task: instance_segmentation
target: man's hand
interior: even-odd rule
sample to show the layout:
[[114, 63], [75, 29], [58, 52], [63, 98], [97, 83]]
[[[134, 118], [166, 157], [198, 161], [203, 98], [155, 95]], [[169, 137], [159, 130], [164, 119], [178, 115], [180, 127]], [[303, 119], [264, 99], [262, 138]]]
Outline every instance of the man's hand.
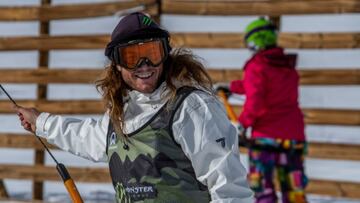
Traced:
[[33, 133], [35, 133], [36, 127], [36, 120], [40, 113], [37, 109], [33, 108], [26, 108], [19, 106], [15, 106], [14, 104], [13, 109], [16, 111], [19, 118], [24, 129]]
[[248, 138], [247, 137], [246, 132], [247, 134], [247, 129], [246, 129], [241, 126], [241, 130], [239, 130], [239, 146], [248, 147], [250, 146], [250, 142]]
[[231, 95], [231, 92], [229, 88], [229, 84], [227, 83], [216, 83], [215, 85], [214, 83], [214, 88], [216, 93], [220, 91], [223, 91], [225, 94], [227, 98]]

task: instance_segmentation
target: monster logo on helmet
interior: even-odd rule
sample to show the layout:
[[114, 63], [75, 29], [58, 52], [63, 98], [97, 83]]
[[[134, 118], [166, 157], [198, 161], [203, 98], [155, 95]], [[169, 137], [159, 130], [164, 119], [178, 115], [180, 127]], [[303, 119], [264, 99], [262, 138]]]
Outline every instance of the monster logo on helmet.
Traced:
[[266, 49], [270, 47], [276, 46], [277, 40], [276, 28], [272, 23], [271, 21], [262, 17], [253, 21], [246, 27], [245, 32], [245, 42], [248, 48], [249, 48], [256, 51]]

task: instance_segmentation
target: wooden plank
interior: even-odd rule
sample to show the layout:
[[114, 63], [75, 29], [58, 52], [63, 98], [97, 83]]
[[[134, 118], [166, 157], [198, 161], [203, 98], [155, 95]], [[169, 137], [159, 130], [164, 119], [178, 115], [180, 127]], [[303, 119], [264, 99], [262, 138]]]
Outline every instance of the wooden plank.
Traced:
[[[322, 69], [314, 70], [316, 69], [310, 70], [298, 70], [300, 77], [300, 84], [303, 85], [360, 85], [360, 69], [338, 69]], [[242, 79], [242, 72], [241, 68], [235, 69], [230, 69], [212, 68], [207, 70], [211, 77], [215, 83], [220, 82], [229, 82], [235, 80]], [[1, 69], [0, 72], [1, 74]]]
[[[324, 159], [328, 159], [349, 160], [360, 161], [360, 146], [358, 145], [344, 144], [326, 143], [312, 142], [309, 144], [309, 148], [307, 157]], [[33, 148], [38, 149], [43, 149], [43, 147], [37, 139], [33, 135], [27, 134], [0, 133], [0, 148], [15, 148], [20, 149], [18, 148], [26, 149], [24, 148], [31, 149]], [[59, 149], [54, 146], [49, 144], [43, 139], [42, 139], [47, 146], [52, 149]], [[242, 150], [243, 153], [247, 151]]]
[[[12, 165], [6, 165], [2, 164], [4, 165], [0, 165], [0, 178], [15, 179], [30, 179], [40, 181], [61, 181], [61, 179], [57, 173], [55, 167], [43, 166]], [[330, 195], [335, 197], [352, 198], [360, 198], [360, 193], [358, 192], [360, 189], [360, 184], [355, 182], [335, 181], [311, 179], [307, 191], [308, 193], [317, 194]], [[81, 168], [67, 167], [70, 174], [76, 182], [82, 182], [111, 183], [108, 168]]]
[[316, 124], [337, 125], [360, 125], [360, 110], [349, 110], [327, 109], [303, 109], [304, 116], [306, 124], [307, 123]]
[[[10, 37], [0, 38], [0, 50], [43, 50], [41, 51], [64, 49], [64, 50], [81, 49], [103, 49], [110, 40], [110, 35], [79, 35], [77, 36], [34, 36]], [[356, 32], [352, 33], [279, 33], [279, 44], [285, 48], [304, 49], [321, 49], [360, 48], [360, 33]], [[244, 48], [243, 35], [242, 33], [172, 33], [171, 44], [175, 47], [200, 48]]]
[[2, 199], [9, 198], [9, 194], [8, 193], [5, 185], [3, 180], [1, 178], [0, 181], [0, 199]]
[[[38, 109], [43, 112], [50, 112], [56, 114], [103, 114], [105, 111], [103, 105], [101, 101], [93, 100], [72, 100], [50, 101], [44, 101], [24, 100], [20, 100], [16, 102], [18, 105], [26, 107], [34, 107]], [[5, 100], [0, 101], [0, 113], [14, 113], [12, 109], [12, 104]]]
[[309, 14], [354, 13], [360, 12], [360, 0], [348, 0], [344, 1], [330, 0], [325, 1], [321, 0], [313, 0], [309, 1], [295, 0], [290, 1], [284, 0], [273, 1], [269, 0], [251, 1], [252, 0], [236, 1], [197, 1], [175, 0], [162, 0], [162, 12], [166, 14], [195, 15], [272, 15], [270, 16], [288, 15]]
[[[45, 148], [43, 146], [38, 139], [34, 137], [34, 135], [29, 134], [25, 134], [5, 133], [0, 133], [0, 146], [1, 148], [5, 148], [30, 149], [41, 149]], [[45, 139], [41, 138], [41, 139], [49, 149], [57, 149], [56, 147], [48, 143]]]
[[[0, 69], [0, 83], [35, 83], [39, 84], [60, 83], [94, 83], [102, 73], [104, 69], [66, 69], [59, 68], [55, 69]], [[299, 70], [300, 80], [301, 85], [360, 85], [360, 69], [342, 69], [330, 69], [308, 70]], [[228, 82], [242, 78], [242, 71], [240, 68], [236, 69], [221, 69], [209, 68], [207, 71], [215, 83], [220, 82]]]
[[[35, 20], [46, 21], [64, 19], [86, 18], [93, 17], [109, 16], [114, 15], [121, 11], [128, 9], [132, 9], [141, 6], [145, 6], [143, 10], [151, 15], [155, 15], [157, 10], [152, 8], [152, 7], [156, 6], [156, 0], [137, 0], [135, 1], [107, 2], [103, 3], [94, 3], [72, 4], [55, 5], [33, 6], [4, 7], [0, 7], [0, 21], [37, 21]], [[148, 10], [147, 7], [151, 7]]]
[[[304, 113], [305, 122], [308, 124], [329, 125], [360, 125], [360, 110], [352, 110], [330, 109], [302, 109], [303, 115]], [[242, 110], [242, 106], [236, 105], [234, 105], [233, 108], [236, 114], [239, 115]]]
[[360, 48], [360, 33], [290, 33], [285, 33], [279, 35], [278, 43], [282, 46], [288, 48], [303, 49], [301, 48], [310, 49], [327, 49], [350, 48]]
[[313, 142], [309, 143], [308, 153], [307, 157], [325, 159], [349, 160], [360, 161], [360, 147], [359, 145], [347, 144], [324, 143], [316, 142]]
[[[11, 164], [7, 165], [3, 164], [0, 167], [0, 178], [15, 179], [30, 179], [36, 181], [47, 181], [45, 180], [54, 181], [62, 181], [61, 177], [59, 176], [55, 166], [48, 166], [36, 165], [32, 166], [28, 165], [19, 165]], [[90, 168], [86, 167], [82, 168], [68, 167], [67, 168], [70, 174], [74, 181], [83, 182], [92, 182], [111, 183], [109, 172], [109, 168]]]
[[[43, 182], [33, 181], [32, 184], [32, 199], [39, 200], [43, 200]], [[38, 69], [41, 70], [47, 70], [48, 68], [49, 56], [49, 52], [50, 51], [47, 50], [43, 51], [39, 51], [38, 62]], [[37, 165], [44, 165], [45, 163], [45, 155], [44, 150], [45, 149], [41, 148], [39, 149], [35, 149], [34, 154], [34, 164]], [[39, 33], [41, 37], [49, 37], [50, 25], [48, 21], [44, 21], [40, 21]], [[47, 85], [45, 84], [38, 84], [37, 87], [37, 99], [40, 100], [46, 100], [47, 98]], [[41, 0], [41, 6], [51, 6], [51, 0]]]
[[9, 197], [11, 198], [0, 199], [0, 203], [48, 203], [46, 202], [45, 202], [41, 200], [36, 200], [30, 199], [32, 200], [19, 200], [18, 197]]
[[58, 83], [94, 83], [96, 79], [100, 76], [103, 71], [102, 69], [0, 69], [0, 73], [1, 77], [0, 79], [1, 83], [35, 83], [39, 84]]
[[[43, 70], [49, 69], [48, 68], [49, 56], [49, 52], [50, 51], [47, 50], [43, 51], [39, 51], [38, 62], [38, 69]], [[39, 30], [40, 37], [48, 37], [50, 29], [48, 21], [40, 21], [40, 25]], [[46, 84], [38, 84], [37, 91], [37, 98], [40, 99], [46, 100], [47, 94], [47, 88]], [[51, 0], [41, 0], [41, 6], [50, 6], [51, 4]], [[43, 157], [43, 150], [42, 152], [36, 152], [35, 158], [40, 156]], [[44, 162], [44, 158], [36, 158], [36, 162], [37, 161], [43, 160], [40, 162]], [[34, 195], [35, 197], [39, 195], [40, 191], [38, 194]], [[41, 194], [42, 196], [42, 191]], [[37, 199], [39, 198], [34, 198]]]
[[[44, 101], [25, 100], [16, 102], [20, 105], [27, 107], [34, 107], [40, 110], [40, 111], [49, 112], [57, 114], [101, 114], [105, 111], [101, 101], [89, 100], [74, 100], [52, 101]], [[348, 126], [356, 125], [360, 125], [360, 110], [353, 110], [331, 109], [302, 109], [305, 117], [305, 122], [309, 124], [337, 125], [350, 125]], [[4, 101], [0, 101], [0, 113], [14, 113], [11, 107], [12, 104], [6, 100]], [[242, 109], [241, 106], [234, 105], [233, 108], [235, 112], [239, 115]]]
[[[280, 33], [278, 41], [279, 45], [285, 48], [306, 49], [318, 49], [355, 48], [360, 48], [360, 33]], [[182, 46], [190, 48], [245, 48], [244, 39], [244, 33], [172, 33], [172, 45], [177, 47]]]
[[272, 23], [277, 29], [278, 30], [282, 30], [281, 27], [281, 16], [270, 16], [270, 18], [269, 18]]
[[300, 79], [300, 84], [303, 85], [359, 85], [360, 83], [360, 69], [332, 69], [328, 70], [324, 69], [325, 70], [301, 70], [299, 71]]
[[244, 41], [244, 33], [183, 33], [177, 32], [175, 33], [171, 33], [171, 45], [175, 47], [199, 48], [245, 48]]
[[360, 183], [354, 183], [342, 181], [323, 180], [315, 179], [311, 179], [307, 188], [306, 187], [306, 191], [309, 193], [323, 195], [328, 195], [336, 197], [351, 198], [360, 198], [360, 192], [359, 194], [360, 188]]
[[0, 50], [40, 50], [40, 51], [65, 49], [69, 50], [76, 49], [104, 49], [106, 45], [110, 40], [110, 35], [94, 35], [92, 36], [56, 36], [22, 37], [0, 38]]

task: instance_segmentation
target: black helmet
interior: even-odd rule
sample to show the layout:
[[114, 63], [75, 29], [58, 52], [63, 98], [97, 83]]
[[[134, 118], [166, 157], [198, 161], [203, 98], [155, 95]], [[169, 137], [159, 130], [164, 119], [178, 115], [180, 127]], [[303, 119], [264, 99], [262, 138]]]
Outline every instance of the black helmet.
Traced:
[[171, 48], [169, 44], [169, 33], [165, 30], [160, 28], [160, 26], [156, 23], [148, 16], [143, 13], [139, 12], [135, 12], [123, 17], [113, 31], [111, 37], [111, 41], [107, 45], [105, 50], [105, 54], [109, 59], [113, 59], [114, 47], [121, 43], [125, 43], [134, 40], [156, 38], [163, 38], [166, 40], [167, 44], [166, 44], [168, 52], [170, 52]]

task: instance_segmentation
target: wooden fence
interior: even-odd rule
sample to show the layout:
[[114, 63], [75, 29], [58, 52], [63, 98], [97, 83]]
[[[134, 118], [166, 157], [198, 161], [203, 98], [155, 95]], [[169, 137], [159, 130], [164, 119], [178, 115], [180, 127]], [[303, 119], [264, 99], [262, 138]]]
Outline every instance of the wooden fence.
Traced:
[[[0, 37], [0, 51], [39, 50], [39, 67], [35, 69], [14, 69], [4, 68], [0, 69], [0, 83], [33, 83], [38, 84], [38, 95], [36, 100], [29, 100], [17, 101], [20, 105], [37, 107], [41, 111], [45, 111], [62, 114], [92, 114], [103, 113], [104, 109], [100, 101], [88, 100], [47, 101], [46, 89], [48, 84], [59, 83], [92, 83], [102, 70], [86, 69], [65, 69], [60, 67], [55, 69], [48, 69], [48, 55], [50, 50], [95, 49], [103, 49], [110, 37], [106, 35], [60, 36], [49, 36], [49, 24], [50, 20], [85, 18], [113, 15], [127, 9], [136, 7], [144, 10], [157, 18], [162, 14], [220, 15], [269, 15], [279, 21], [281, 15], [291, 14], [345, 13], [360, 12], [360, 0], [327, 1], [319, 0], [302, 1], [298, 0], [256, 1], [213, 1], [147, 0], [89, 4], [51, 5], [50, 0], [42, 0], [40, 6], [10, 7], [0, 7], [0, 21], [31, 21], [36, 20], [40, 22], [39, 36], [17, 37]], [[43, 181], [60, 179], [53, 167], [44, 166], [44, 154], [43, 149], [33, 137], [18, 134], [0, 133], [0, 147], [21, 148], [35, 149], [36, 153], [33, 167], [14, 164], [0, 164], [0, 179], [28, 179], [34, 181], [33, 190], [33, 199], [43, 199]], [[307, 48], [317, 49], [360, 48], [360, 33], [280, 33], [280, 43], [283, 47], [300, 49]], [[171, 43], [175, 46], [184, 46], [192, 48], [244, 48], [242, 33], [172, 33], [172, 39]], [[340, 67], [335, 70], [300, 70], [301, 85], [360, 85], [360, 70], [348, 70]], [[360, 110], [328, 109], [303, 109], [305, 116], [306, 123], [311, 124], [341, 125], [360, 126]], [[330, 144], [311, 142], [309, 150], [309, 157], [360, 161], [360, 149], [359, 145]], [[309, 193], [329, 195], [339, 197], [360, 198], [360, 184], [353, 182], [322, 180], [312, 179], [308, 188]], [[68, 168], [75, 181], [90, 182], [110, 182], [108, 169], [80, 168]], [[241, 66], [236, 70], [227, 70], [212, 66], [209, 72], [215, 82], [227, 82], [241, 77]], [[4, 100], [0, 102], [0, 114], [12, 113], [9, 102]], [[7, 197], [6, 188], [0, 183], [2, 197]], [[238, 114], [241, 110], [241, 106], [234, 107]]]

